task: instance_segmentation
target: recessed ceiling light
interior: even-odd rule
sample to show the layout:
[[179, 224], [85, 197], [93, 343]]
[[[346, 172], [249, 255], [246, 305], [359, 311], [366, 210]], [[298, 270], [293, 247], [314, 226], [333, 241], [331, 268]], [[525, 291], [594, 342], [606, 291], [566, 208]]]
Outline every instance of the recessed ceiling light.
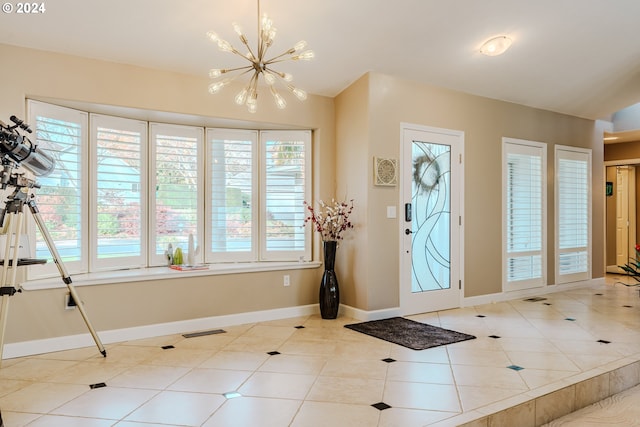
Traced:
[[481, 46], [480, 51], [483, 54], [489, 56], [497, 56], [502, 54], [512, 45], [512, 41], [509, 37], [503, 36], [499, 36], [488, 40]]
[[613, 137], [604, 137], [605, 142], [606, 141], [610, 141], [620, 139], [617, 137], [611, 136]]

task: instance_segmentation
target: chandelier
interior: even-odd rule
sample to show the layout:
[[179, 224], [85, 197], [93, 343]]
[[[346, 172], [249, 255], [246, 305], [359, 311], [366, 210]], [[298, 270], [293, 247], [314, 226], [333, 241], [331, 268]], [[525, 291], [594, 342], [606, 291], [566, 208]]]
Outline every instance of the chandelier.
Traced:
[[258, 43], [255, 51], [249, 46], [247, 38], [238, 24], [233, 23], [233, 27], [247, 51], [246, 55], [241, 53], [227, 41], [220, 38], [215, 32], [209, 31], [206, 35], [217, 44], [220, 50], [238, 55], [248, 61], [250, 65], [227, 69], [214, 68], [209, 71], [209, 77], [216, 80], [208, 86], [209, 93], [214, 94], [239, 77], [247, 74], [251, 76], [247, 84], [235, 97], [236, 104], [247, 106], [249, 112], [255, 113], [257, 109], [259, 76], [262, 76], [268, 87], [278, 108], [282, 109], [286, 108], [286, 100], [278, 91], [275, 86], [278, 81], [301, 101], [307, 99], [307, 93], [291, 84], [293, 78], [291, 74], [275, 70], [273, 65], [290, 60], [294, 61], [314, 59], [314, 52], [310, 50], [303, 51], [307, 45], [305, 41], [298, 42], [291, 48], [278, 55], [270, 57], [266, 55], [273, 42], [277, 31], [272, 21], [266, 14], [260, 16], [260, 1], [258, 0], [257, 12], [258, 18]]

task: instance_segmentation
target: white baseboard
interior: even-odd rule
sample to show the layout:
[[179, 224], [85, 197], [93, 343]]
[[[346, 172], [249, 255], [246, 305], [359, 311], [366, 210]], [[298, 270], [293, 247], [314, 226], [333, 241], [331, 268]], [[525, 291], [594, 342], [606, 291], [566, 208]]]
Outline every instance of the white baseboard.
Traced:
[[[220, 328], [235, 325], [254, 323], [310, 315], [320, 312], [316, 303], [311, 305], [300, 306], [269, 310], [203, 318], [149, 325], [97, 332], [99, 337], [103, 344], [108, 344], [167, 335], [193, 332]], [[33, 355], [79, 348], [96, 345], [89, 332], [82, 334], [5, 344], [3, 351], [3, 359]]]
[[558, 285], [549, 285], [542, 287], [515, 291], [503, 292], [492, 294], [464, 298], [463, 305], [465, 307], [481, 305], [535, 296], [570, 290], [572, 289], [603, 285], [605, 282], [605, 278], [598, 278], [588, 280], [562, 284]]
[[360, 321], [366, 321], [383, 319], [393, 317], [400, 316], [400, 308], [398, 307], [391, 308], [371, 311], [367, 311], [344, 305], [341, 305], [340, 309], [340, 314], [347, 316]]

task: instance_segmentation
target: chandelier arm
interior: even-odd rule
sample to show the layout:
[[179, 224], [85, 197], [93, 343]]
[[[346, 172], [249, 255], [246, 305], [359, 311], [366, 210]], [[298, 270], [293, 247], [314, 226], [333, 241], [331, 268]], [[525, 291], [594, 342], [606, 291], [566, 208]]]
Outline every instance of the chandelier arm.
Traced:
[[241, 38], [241, 40], [244, 45], [247, 49], [251, 57], [252, 58], [249, 58], [245, 55], [243, 55], [238, 52], [239, 55], [253, 63], [256, 59], [256, 57], [246, 39], [247, 38]]
[[264, 72], [267, 73], [269, 73], [271, 75], [277, 76], [277, 78], [281, 80], [285, 86], [288, 84], [287, 80], [283, 77], [283, 73], [280, 72], [275, 70], [270, 69], [265, 66], [264, 68]]
[[225, 69], [220, 72], [223, 73], [219, 76], [215, 78], [218, 78], [222, 76], [222, 74], [224, 74], [233, 72], [235, 71], [244, 70], [246, 71], [238, 75], [246, 74], [245, 73], [250, 70], [254, 68], [253, 67], [252, 65], [246, 65], [248, 66], [239, 67], [231, 69]]
[[229, 79], [232, 81], [239, 77], [244, 75], [251, 71], [252, 71], [253, 67], [251, 66], [249, 66], [236, 69], [237, 70], [245, 69], [244, 70], [244, 71], [235, 75]]
[[295, 51], [294, 49], [289, 49], [289, 50], [282, 53], [265, 61], [264, 60], [264, 64], [270, 64], [274, 63], [287, 61], [292, 59], [291, 57], [283, 59], [279, 59], [287, 55], [291, 55], [296, 52]]

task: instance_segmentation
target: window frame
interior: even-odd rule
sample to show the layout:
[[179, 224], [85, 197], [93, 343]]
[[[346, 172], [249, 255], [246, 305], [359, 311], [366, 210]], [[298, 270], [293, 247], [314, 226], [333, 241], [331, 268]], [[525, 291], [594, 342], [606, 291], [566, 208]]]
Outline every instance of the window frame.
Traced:
[[[80, 141], [78, 145], [80, 166], [79, 179], [80, 200], [87, 200], [89, 196], [89, 187], [88, 170], [89, 152], [87, 143], [89, 136], [89, 113], [82, 111], [29, 99], [27, 99], [27, 106], [28, 121], [36, 132], [31, 138], [33, 143], [37, 143], [37, 117], [39, 116], [80, 124]], [[60, 257], [68, 271], [73, 274], [84, 274], [89, 272], [89, 235], [88, 231], [89, 227], [88, 203], [80, 202], [80, 222], [80, 261], [70, 261], [64, 260], [64, 256], [60, 253]], [[54, 262], [47, 262], [46, 264], [27, 268], [27, 280], [33, 280], [58, 275], [59, 271]], [[31, 215], [27, 215], [26, 228], [30, 245], [35, 254], [36, 243], [36, 230], [37, 226]], [[38, 149], [47, 151], [46, 144], [42, 144]], [[38, 204], [38, 189], [35, 192], [36, 198]]]
[[[541, 142], [502, 137], [502, 186], [503, 190], [502, 199], [502, 283], [503, 291], [514, 291], [542, 287], [547, 284], [547, 145]], [[531, 254], [539, 253], [541, 266], [540, 271], [540, 276], [522, 280], [509, 280], [508, 272], [509, 266], [509, 257], [519, 252], [509, 252], [508, 245], [508, 230], [509, 226], [508, 205], [508, 195], [509, 191], [508, 184], [508, 157], [510, 153], [536, 156], [540, 157], [540, 180], [540, 209], [541, 229], [539, 230], [541, 247], [539, 251], [537, 250], [530, 251]]]
[[[148, 186], [148, 143], [149, 139], [148, 128], [148, 123], [139, 120], [91, 113], [89, 117], [90, 132], [89, 137], [90, 157], [89, 161], [91, 197], [89, 199], [89, 215], [90, 227], [88, 231], [90, 235], [91, 243], [89, 247], [90, 260], [89, 269], [94, 272], [111, 270], [143, 268], [148, 266], [147, 262], [149, 225], [148, 220], [149, 216], [148, 203], [149, 199]], [[98, 258], [98, 247], [96, 243], [98, 236], [98, 158], [97, 135], [98, 127], [107, 127], [119, 130], [140, 132], [140, 194], [139, 198], [140, 206], [140, 254], [136, 256], [122, 256], [102, 258]]]
[[[175, 137], [188, 137], [196, 139], [197, 177], [196, 176], [197, 196], [197, 230], [194, 236], [194, 248], [201, 247], [204, 241], [204, 199], [203, 195], [205, 178], [204, 131], [202, 127], [178, 125], [154, 122], [149, 122], [149, 182], [149, 222], [149, 235], [148, 266], [166, 266], [168, 262], [166, 255], [166, 249], [161, 253], [156, 253], [155, 249], [158, 241], [157, 226], [157, 193], [158, 183], [157, 160], [157, 135]], [[194, 258], [194, 264], [201, 264], [204, 259], [201, 248]], [[188, 246], [182, 247], [186, 257], [188, 250]], [[171, 244], [174, 249], [177, 245]], [[183, 238], [188, 239], [188, 234]]]
[[306, 229], [311, 227], [305, 226], [304, 219], [307, 213], [306, 208], [303, 202], [309, 199], [311, 192], [310, 157], [311, 159], [311, 132], [307, 130], [304, 131], [287, 131], [286, 135], [279, 131], [261, 131], [259, 134], [260, 152], [260, 158], [263, 166], [260, 171], [260, 187], [259, 194], [263, 196], [260, 200], [260, 206], [261, 212], [267, 212], [266, 199], [267, 191], [266, 187], [267, 181], [267, 173], [265, 165], [267, 157], [267, 141], [272, 140], [302, 141], [304, 144], [304, 149], [303, 153], [304, 157], [304, 195], [303, 199], [299, 204], [301, 218], [299, 218], [301, 228], [300, 233], [304, 236], [305, 242], [304, 248], [299, 250], [276, 251], [267, 249], [266, 223], [267, 219], [265, 215], [260, 216], [260, 261], [284, 261], [305, 259], [309, 259], [311, 254], [311, 246]]
[[[556, 145], [554, 148], [555, 173], [554, 194], [555, 215], [554, 222], [556, 232], [554, 241], [555, 257], [555, 284], [561, 284], [591, 279], [592, 269], [592, 229], [591, 225], [592, 221], [592, 150], [584, 148], [561, 145]], [[560, 212], [561, 208], [560, 191], [560, 167], [559, 165], [563, 152], [568, 159], [584, 161], [587, 166], [587, 175], [586, 179], [587, 189], [586, 193], [587, 219], [587, 246], [583, 248], [587, 253], [586, 257], [587, 267], [586, 271], [567, 274], [561, 274], [560, 269], [560, 254], [568, 252], [574, 252], [579, 247], [574, 247], [566, 249], [560, 249]]]

